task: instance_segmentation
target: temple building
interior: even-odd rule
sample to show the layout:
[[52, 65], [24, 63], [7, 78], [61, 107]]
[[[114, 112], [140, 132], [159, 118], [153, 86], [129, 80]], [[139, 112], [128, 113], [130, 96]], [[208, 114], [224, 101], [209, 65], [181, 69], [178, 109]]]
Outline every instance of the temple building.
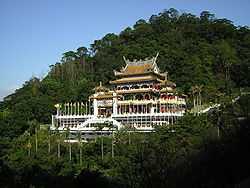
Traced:
[[149, 132], [153, 131], [155, 126], [167, 126], [174, 123], [175, 121], [185, 113], [186, 104], [184, 95], [179, 95], [176, 91], [176, 84], [172, 82], [168, 79], [168, 72], [161, 72], [156, 62], [157, 61], [158, 53], [155, 57], [142, 60], [135, 60], [131, 61], [123, 57], [126, 65], [118, 71], [114, 70], [115, 80], [110, 81], [110, 87], [108, 88], [102, 85], [102, 83], [94, 89], [94, 94], [89, 97], [89, 101], [84, 104], [79, 102], [77, 103], [69, 103], [62, 105], [57, 104], [57, 114], [52, 116], [52, 130], [58, 129], [62, 131], [68, 129], [72, 132], [79, 132], [90, 135], [101, 130], [98, 125], [108, 125], [101, 129], [109, 133], [111, 130], [125, 128], [140, 132]]

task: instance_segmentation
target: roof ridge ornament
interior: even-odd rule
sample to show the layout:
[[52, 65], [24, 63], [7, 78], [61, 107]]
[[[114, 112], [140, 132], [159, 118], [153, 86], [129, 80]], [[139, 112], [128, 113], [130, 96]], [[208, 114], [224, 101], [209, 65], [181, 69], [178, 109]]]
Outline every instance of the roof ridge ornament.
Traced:
[[128, 58], [127, 60], [125, 56], [123, 56], [123, 59], [127, 65], [128, 61], [129, 62]]
[[156, 56], [154, 58], [154, 63], [156, 63], [156, 61], [159, 55], [159, 52], [157, 52]]
[[151, 58], [147, 57], [144, 59], [134, 59], [131, 61], [124, 56], [123, 55], [123, 59], [126, 64], [126, 66], [129, 65], [140, 65], [149, 64], [153, 64], [153, 65], [155, 64], [157, 59], [159, 55], [159, 52], [157, 52], [156, 56], [154, 56]]
[[104, 86], [103, 85], [101, 80], [99, 83], [99, 86], [96, 86], [93, 90], [93, 91], [98, 92], [106, 92], [110, 90], [106, 87]]

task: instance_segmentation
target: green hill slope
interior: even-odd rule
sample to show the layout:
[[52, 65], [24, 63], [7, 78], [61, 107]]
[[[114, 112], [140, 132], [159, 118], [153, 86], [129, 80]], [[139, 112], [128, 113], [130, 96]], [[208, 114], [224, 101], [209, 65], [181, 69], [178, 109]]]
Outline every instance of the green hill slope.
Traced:
[[55, 113], [54, 104], [58, 103], [80, 101], [86, 102], [88, 97], [92, 92], [92, 88], [100, 81], [107, 85], [110, 80], [114, 79], [113, 69], [119, 70], [124, 65], [123, 56], [131, 60], [136, 59], [141, 59], [154, 56], [159, 51], [158, 65], [162, 71], [168, 71], [171, 80], [176, 82], [179, 92], [183, 92], [189, 96], [188, 107], [191, 108], [193, 103], [192, 98], [191, 86], [203, 86], [201, 92], [202, 104], [213, 102], [218, 103], [220, 99], [230, 98], [231, 94], [243, 88], [249, 87], [250, 83], [249, 66], [250, 68], [250, 28], [243, 26], [235, 26], [230, 20], [217, 18], [212, 14], [206, 11], [202, 12], [199, 17], [188, 13], [180, 13], [174, 9], [169, 9], [158, 14], [151, 16], [149, 20], [138, 20], [133, 27], [129, 27], [125, 29], [118, 34], [109, 33], [99, 40], [95, 40], [89, 49], [84, 47], [80, 47], [75, 51], [64, 52], [61, 61], [50, 66], [50, 70], [45, 78], [41, 79], [37, 78], [32, 78], [12, 94], [6, 97], [0, 104], [0, 156], [6, 156], [13, 145], [13, 139], [23, 134], [35, 122], [43, 124], [47, 124], [51, 122], [51, 114]]

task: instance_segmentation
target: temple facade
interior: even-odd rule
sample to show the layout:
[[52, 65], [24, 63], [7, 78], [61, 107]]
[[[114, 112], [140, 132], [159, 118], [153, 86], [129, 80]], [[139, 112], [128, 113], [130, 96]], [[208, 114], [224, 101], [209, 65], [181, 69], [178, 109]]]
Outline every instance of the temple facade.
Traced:
[[[79, 132], [90, 135], [102, 131], [109, 133], [112, 131], [123, 128], [128, 128], [129, 130], [145, 132], [150, 132], [154, 130], [155, 126], [167, 126], [174, 123], [179, 117], [184, 115], [186, 107], [185, 96], [176, 93], [176, 84], [172, 82], [168, 79], [168, 72], [161, 72], [156, 62], [157, 61], [158, 53], [155, 57], [142, 60], [136, 60], [130, 61], [124, 57], [125, 66], [118, 71], [113, 71], [116, 79], [110, 82], [110, 88], [103, 86], [101, 82], [94, 90], [94, 94], [89, 97], [89, 101], [86, 103], [79, 102], [75, 103], [60, 104], [56, 105], [57, 110], [57, 114], [52, 116], [52, 125], [51, 129], [60, 131], [67, 130], [71, 132]], [[101, 124], [103, 128], [99, 128]]]

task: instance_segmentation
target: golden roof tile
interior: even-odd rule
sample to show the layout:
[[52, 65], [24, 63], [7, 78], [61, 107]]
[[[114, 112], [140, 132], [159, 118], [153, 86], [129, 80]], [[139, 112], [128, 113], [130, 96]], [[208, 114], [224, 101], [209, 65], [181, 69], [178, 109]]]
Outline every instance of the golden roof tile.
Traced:
[[149, 73], [153, 73], [161, 75], [158, 67], [156, 63], [157, 58], [158, 56], [158, 52], [156, 56], [151, 58], [147, 58], [143, 60], [135, 60], [131, 61], [123, 57], [126, 64], [125, 68], [123, 68], [119, 71], [114, 71], [115, 75], [117, 76], [134, 75]]

